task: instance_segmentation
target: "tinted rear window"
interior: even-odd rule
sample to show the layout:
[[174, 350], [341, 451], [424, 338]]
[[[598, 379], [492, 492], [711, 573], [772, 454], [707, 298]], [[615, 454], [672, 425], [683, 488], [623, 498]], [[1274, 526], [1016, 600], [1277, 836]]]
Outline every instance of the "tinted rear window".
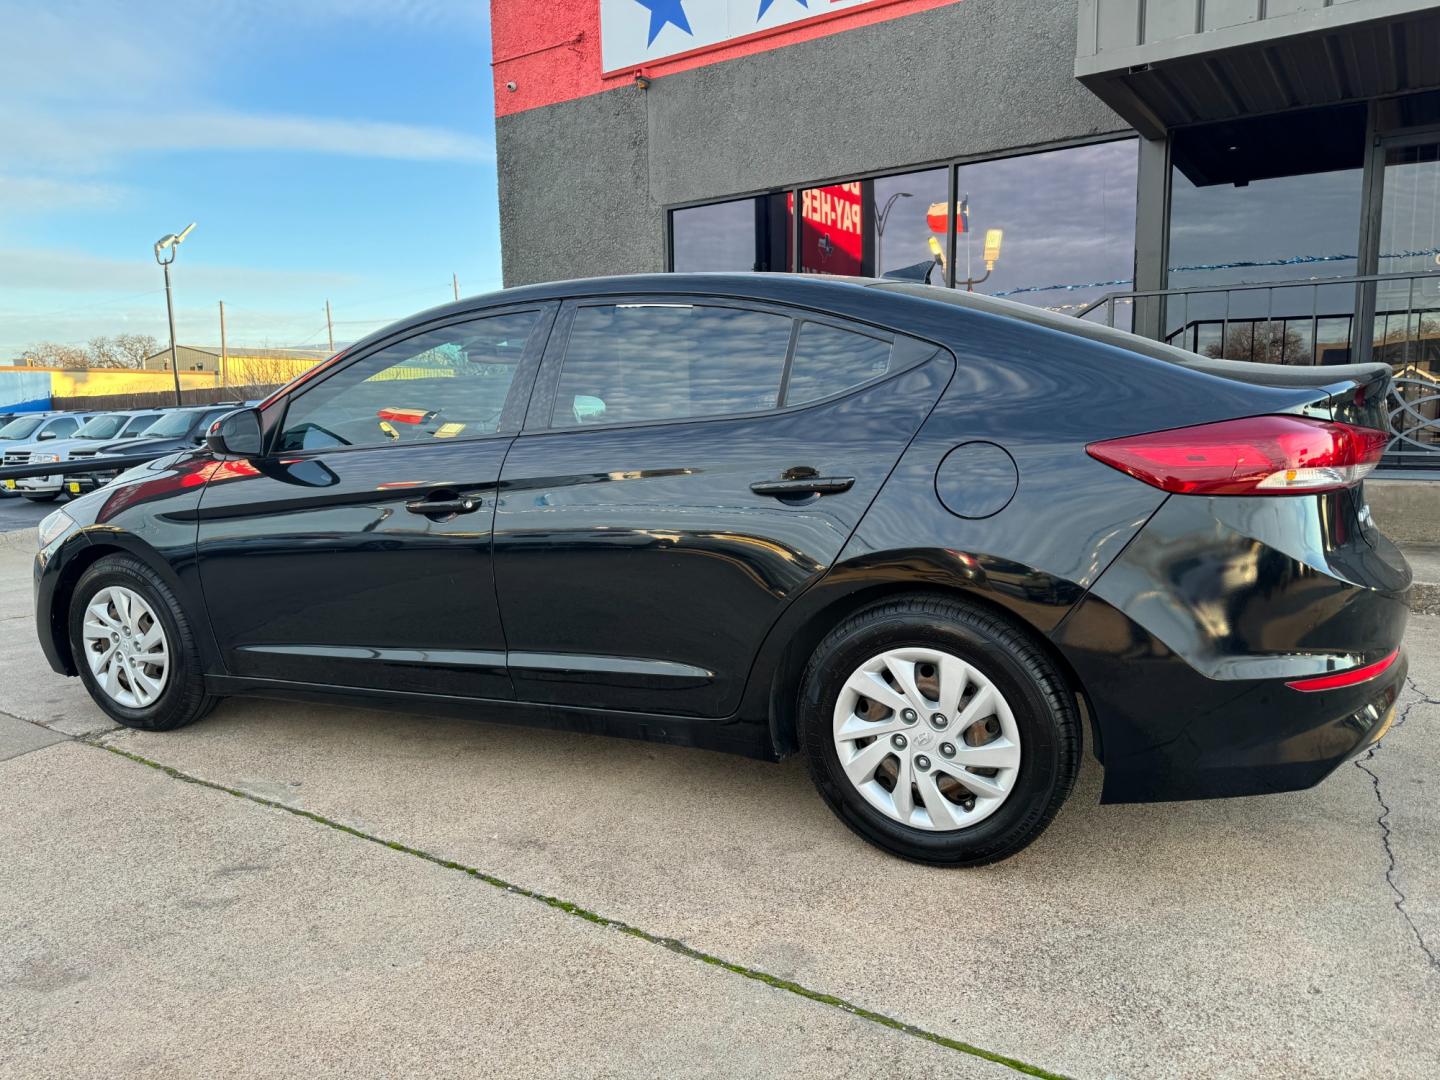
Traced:
[[753, 412], [776, 407], [793, 320], [781, 315], [745, 309], [678, 303], [640, 303], [581, 307], [576, 313], [566, 350], [552, 421], [556, 427], [581, 423], [621, 423]]
[[884, 375], [890, 366], [891, 344], [873, 337], [807, 321], [802, 326], [798, 337], [785, 399], [785, 405], [795, 405], [827, 397]]

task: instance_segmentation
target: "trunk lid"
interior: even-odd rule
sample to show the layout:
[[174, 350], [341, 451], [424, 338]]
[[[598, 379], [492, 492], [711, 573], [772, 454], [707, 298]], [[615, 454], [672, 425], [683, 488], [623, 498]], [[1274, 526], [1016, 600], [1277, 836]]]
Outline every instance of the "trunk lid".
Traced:
[[1163, 358], [1186, 368], [1214, 376], [1261, 386], [1295, 390], [1314, 390], [1315, 398], [1310, 408], [1323, 412], [1328, 420], [1384, 431], [1389, 431], [1388, 397], [1393, 379], [1392, 369], [1384, 363], [1319, 366], [1294, 366], [1209, 358], [1183, 352], [1177, 357], [1173, 353]]

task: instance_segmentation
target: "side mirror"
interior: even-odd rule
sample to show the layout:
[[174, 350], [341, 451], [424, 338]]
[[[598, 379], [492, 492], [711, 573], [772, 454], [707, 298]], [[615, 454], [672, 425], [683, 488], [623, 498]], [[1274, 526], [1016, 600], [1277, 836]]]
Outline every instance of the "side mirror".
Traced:
[[38, 435], [37, 441], [42, 441], [55, 439], [57, 436], [55, 431], [51, 430], [47, 430]]
[[213, 454], [223, 457], [239, 457], [252, 458], [261, 456], [263, 447], [260, 411], [256, 409], [244, 409], [224, 415], [212, 424], [204, 442]]

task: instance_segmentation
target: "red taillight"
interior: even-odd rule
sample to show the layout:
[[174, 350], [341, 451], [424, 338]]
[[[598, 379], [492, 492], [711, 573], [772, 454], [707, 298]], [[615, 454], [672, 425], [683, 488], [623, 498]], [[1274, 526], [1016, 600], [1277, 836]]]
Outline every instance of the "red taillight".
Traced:
[[1172, 493], [1218, 495], [1274, 495], [1328, 491], [1356, 484], [1377, 466], [1390, 437], [1378, 430], [1290, 415], [1268, 415], [1137, 435], [1091, 444], [1086, 449], [1091, 456], [1142, 481]]
[[1288, 687], [1303, 692], [1314, 692], [1350, 686], [1372, 680], [1385, 672], [1397, 661], [1400, 652], [1398, 648], [1380, 661], [1365, 666], [1327, 675], [1287, 682]]

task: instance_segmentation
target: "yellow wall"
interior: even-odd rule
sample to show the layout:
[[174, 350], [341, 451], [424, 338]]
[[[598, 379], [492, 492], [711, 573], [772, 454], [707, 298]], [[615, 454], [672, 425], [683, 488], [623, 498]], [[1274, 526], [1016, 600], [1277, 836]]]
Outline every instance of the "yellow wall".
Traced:
[[[86, 397], [161, 392], [173, 388], [173, 377], [169, 371], [96, 369], [92, 370], [60, 370], [51, 372], [51, 393], [53, 397]], [[213, 388], [220, 384], [216, 373], [181, 371], [180, 376], [181, 386], [184, 390]]]

